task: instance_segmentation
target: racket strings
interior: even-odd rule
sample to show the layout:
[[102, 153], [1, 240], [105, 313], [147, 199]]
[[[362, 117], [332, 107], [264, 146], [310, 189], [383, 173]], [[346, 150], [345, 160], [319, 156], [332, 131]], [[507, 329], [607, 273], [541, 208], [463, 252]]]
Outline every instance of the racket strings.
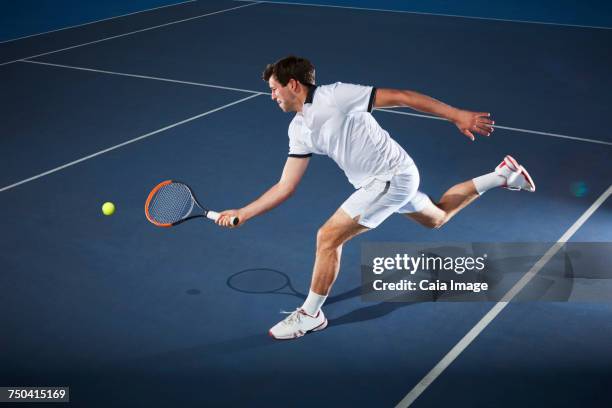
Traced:
[[157, 222], [161, 224], [171, 224], [179, 221], [187, 217], [193, 209], [195, 201], [188, 187], [179, 183], [170, 183], [160, 188], [151, 200], [149, 204], [149, 215]]

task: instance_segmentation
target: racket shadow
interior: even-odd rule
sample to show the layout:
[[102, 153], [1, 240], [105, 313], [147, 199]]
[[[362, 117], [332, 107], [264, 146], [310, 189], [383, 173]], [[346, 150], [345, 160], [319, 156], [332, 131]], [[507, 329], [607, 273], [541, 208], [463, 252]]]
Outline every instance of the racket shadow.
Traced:
[[[226, 281], [226, 285], [233, 290], [243, 293], [259, 295], [268, 294], [285, 294], [292, 295], [302, 300], [307, 298], [306, 294], [295, 289], [292, 284], [289, 275], [281, 271], [270, 268], [250, 268], [235, 273], [229, 276]], [[327, 305], [360, 296], [364, 287], [366, 287], [361, 285], [339, 294], [329, 297], [326, 302]]]
[[273, 294], [285, 294], [294, 296], [303, 300], [306, 300], [307, 295], [298, 291], [294, 288], [288, 275], [281, 271], [270, 268], [250, 268], [235, 273], [229, 276], [225, 284], [231, 289], [242, 293], [258, 295]]

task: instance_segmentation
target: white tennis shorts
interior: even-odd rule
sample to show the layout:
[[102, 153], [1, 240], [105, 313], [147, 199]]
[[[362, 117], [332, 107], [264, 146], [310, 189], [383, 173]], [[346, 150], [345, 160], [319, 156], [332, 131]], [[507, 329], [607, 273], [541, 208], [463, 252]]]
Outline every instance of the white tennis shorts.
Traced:
[[406, 213], [419, 212], [431, 201], [428, 196], [418, 190], [420, 178], [418, 168], [414, 165], [400, 173], [395, 175], [388, 181], [375, 179], [357, 190], [340, 206], [351, 218], [360, 217], [358, 223], [368, 228], [375, 228], [394, 213]]

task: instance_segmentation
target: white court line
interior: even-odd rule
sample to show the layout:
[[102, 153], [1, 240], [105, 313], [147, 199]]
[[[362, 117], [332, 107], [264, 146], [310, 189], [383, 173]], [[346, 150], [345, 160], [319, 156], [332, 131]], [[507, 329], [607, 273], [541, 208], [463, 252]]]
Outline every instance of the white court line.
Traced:
[[[526, 129], [503, 126], [496, 124], [495, 123], [494, 128], [502, 129], [524, 133], [527, 133], [541, 135], [559, 138], [586, 142], [607, 145], [612, 146], [612, 142], [610, 142], [594, 139], [583, 138], [565, 135], [554, 133], [531, 130]], [[377, 108], [376, 111], [380, 111], [394, 114], [405, 115], [423, 118], [447, 121], [447, 119], [429, 115], [412, 113], [410, 112], [399, 111], [388, 109], [381, 109]]]
[[254, 94], [225, 105], [189, 118], [175, 123], [138, 137], [132, 139], [81, 158], [47, 171], [7, 186], [0, 188], [0, 192], [3, 192], [18, 186], [59, 171], [74, 165], [119, 148], [144, 139], [154, 135], [203, 117], [232, 106], [256, 97], [261, 94]]
[[44, 32], [37, 33], [20, 37], [14, 38], [8, 40], [0, 41], [0, 44], [17, 41], [37, 36], [39, 36], [80, 27], [106, 21], [129, 16], [150, 11], [152, 11], [184, 4], [193, 2], [198, 0], [188, 0], [181, 2], [152, 8], [130, 13], [93, 21], [76, 25], [69, 26], [65, 27]]
[[95, 69], [82, 67], [65, 65], [31, 60], [18, 60], [20, 62], [64, 68], [83, 71], [113, 75], [158, 81], [183, 84], [211, 88], [235, 91], [256, 94], [264, 94], [264, 93], [256, 91], [224, 86], [202, 83], [178, 80], [173, 79], [142, 75], [125, 73]]
[[472, 342], [510, 302], [532, 279], [541, 269], [559, 250], [587, 220], [605, 201], [612, 193], [612, 184], [607, 189], [536, 263], [504, 296], [497, 304], [487, 312], [484, 316], [431, 370], [396, 406], [396, 408], [405, 408], [410, 406], [433, 382]]
[[[37, 61], [23, 59], [18, 61], [19, 62], [50, 66], [105, 74], [138, 78], [198, 86], [228, 90], [257, 94], [270, 95], [270, 93], [238, 88], [209, 84], [165, 78], [125, 73], [74, 66]], [[559, 138], [607, 145], [612, 145], [612, 143], [594, 139], [589, 139], [570, 136], [553, 133], [545, 132], [495, 125], [496, 128], [499, 128], [523, 133], [527, 133]], [[446, 119], [434, 116], [387, 109], [382, 109], [378, 108], [374, 111], [379, 111], [422, 118], [446, 121]]]
[[[599, 26], [581, 25], [547, 22], [523, 20], [505, 19], [489, 17], [466, 16], [440, 13], [433, 13], [412, 11], [385, 9], [345, 6], [307, 3], [275, 1], [260, 1], [260, 3], [303, 6], [316, 7], [336, 8], [341, 9], [357, 10], [383, 12], [398, 13], [421, 15], [471, 19], [479, 20], [518, 23], [533, 24], [580, 28], [610, 30], [612, 27]], [[249, 1], [247, 0], [233, 0], [236, 1]]]
[[160, 28], [193, 20], [226, 12], [259, 4], [258, 2], [253, 2], [245, 5], [234, 7], [213, 12], [188, 18], [174, 21], [155, 26], [129, 32], [84, 43], [35, 55], [26, 57], [23, 57], [16, 60], [0, 63], [0, 66], [2, 66], [14, 63], [24, 59], [28, 59], [48, 55], [81, 47], [106, 41], [123, 37], [134, 34], [148, 31]]

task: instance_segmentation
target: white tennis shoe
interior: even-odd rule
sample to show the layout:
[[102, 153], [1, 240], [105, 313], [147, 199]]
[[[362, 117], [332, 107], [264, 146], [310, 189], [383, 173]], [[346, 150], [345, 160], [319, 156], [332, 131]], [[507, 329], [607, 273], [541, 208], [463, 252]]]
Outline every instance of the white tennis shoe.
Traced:
[[495, 172], [506, 179], [506, 183], [502, 187], [512, 190], [523, 190], [533, 192], [536, 190], [535, 184], [526, 169], [522, 166], [511, 156], [507, 155], [501, 163], [496, 167]]
[[322, 310], [319, 311], [316, 316], [308, 315], [303, 309], [298, 308], [287, 317], [269, 330], [269, 335], [276, 339], [292, 339], [300, 337], [307, 333], [322, 330], [327, 327], [328, 322]]

